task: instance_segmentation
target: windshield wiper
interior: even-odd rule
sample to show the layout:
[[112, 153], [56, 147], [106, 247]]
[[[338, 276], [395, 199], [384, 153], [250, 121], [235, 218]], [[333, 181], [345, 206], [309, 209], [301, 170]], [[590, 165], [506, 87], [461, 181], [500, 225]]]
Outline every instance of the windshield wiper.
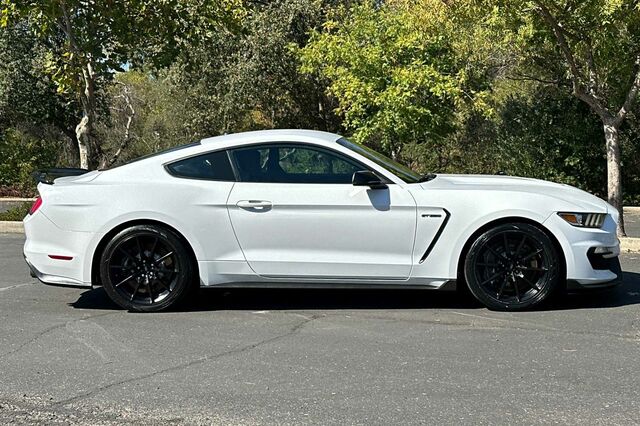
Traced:
[[427, 182], [432, 180], [436, 178], [438, 176], [434, 173], [428, 173], [426, 174], [421, 176], [417, 181], [418, 183]]

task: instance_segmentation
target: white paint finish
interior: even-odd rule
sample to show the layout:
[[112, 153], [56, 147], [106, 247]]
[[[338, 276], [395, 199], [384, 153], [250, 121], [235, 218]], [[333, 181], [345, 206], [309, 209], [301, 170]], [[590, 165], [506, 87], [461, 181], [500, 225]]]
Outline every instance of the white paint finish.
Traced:
[[[333, 277], [379, 279], [383, 278], [408, 279], [411, 270], [416, 218], [416, 206], [413, 198], [406, 189], [392, 184], [385, 191], [340, 184], [291, 184], [238, 182], [233, 188], [228, 203], [232, 224], [249, 265], [259, 275], [270, 277]], [[237, 205], [247, 201], [261, 201], [270, 203], [271, 207], [242, 207]]]
[[[380, 283], [439, 287], [447, 280], [456, 278], [459, 260], [464, 246], [478, 229], [490, 222], [507, 217], [524, 218], [544, 225], [558, 240], [566, 256], [568, 277], [586, 283], [607, 280], [608, 276], [591, 268], [585, 254], [589, 247], [614, 245], [617, 212], [605, 202], [573, 187], [536, 180], [504, 176], [440, 175], [432, 181], [420, 184], [407, 184], [380, 166], [336, 143], [340, 136], [321, 132], [287, 130], [252, 132], [206, 139], [202, 144], [148, 158], [111, 170], [56, 180], [55, 185], [39, 185], [44, 204], [36, 214], [25, 219], [25, 254], [38, 270], [55, 281], [71, 281], [90, 285], [93, 255], [104, 234], [127, 221], [152, 220], [167, 224], [182, 234], [191, 245], [199, 262], [201, 285], [268, 283], [325, 283], [339, 285], [341, 281], [365, 284]], [[349, 185], [265, 184], [217, 182], [176, 178], [168, 174], [162, 166], [177, 159], [224, 148], [268, 142], [295, 142], [325, 147], [352, 157], [393, 182], [387, 190], [373, 190]], [[559, 211], [600, 212], [610, 214], [602, 231], [571, 227], [555, 214]], [[420, 259], [442, 225], [446, 208], [450, 218], [426, 260], [420, 264]], [[48, 259], [47, 254], [73, 254], [75, 261], [64, 264]], [[260, 201], [261, 205], [239, 207], [238, 202]]]
[[[42, 279], [45, 275], [51, 277], [47, 280], [57, 284], [67, 284], [85, 286], [90, 287], [90, 275], [85, 276], [83, 272], [87, 249], [94, 234], [90, 233], [66, 231], [56, 226], [43, 212], [39, 211], [33, 215], [27, 216], [24, 222], [26, 238], [24, 249], [24, 255], [35, 268]], [[50, 259], [49, 255], [71, 256], [72, 260], [64, 260]]]
[[[473, 191], [479, 202], [484, 198], [491, 197], [493, 193], [511, 194], [518, 196], [529, 194], [534, 198], [530, 201], [534, 201], [542, 194], [550, 202], [555, 199], [553, 205], [559, 203], [567, 203], [568, 208], [579, 209], [579, 211], [607, 213], [607, 203], [603, 200], [572, 186], [529, 178], [510, 176], [473, 175], [449, 175], [443, 174], [433, 181], [422, 184], [426, 190], [445, 190], [454, 192], [461, 191]], [[537, 205], [538, 209], [546, 210], [546, 205]], [[528, 207], [534, 204], [526, 202], [522, 205]]]
[[567, 264], [567, 277], [583, 284], [597, 284], [615, 279], [615, 275], [608, 271], [603, 271], [593, 270], [587, 260], [587, 251], [592, 247], [619, 247], [619, 241], [616, 235], [616, 223], [611, 216], [607, 217], [603, 225], [602, 229], [591, 229], [577, 228], [568, 224], [562, 219], [556, 215], [552, 215], [544, 222], [544, 226], [554, 234], [563, 248]]

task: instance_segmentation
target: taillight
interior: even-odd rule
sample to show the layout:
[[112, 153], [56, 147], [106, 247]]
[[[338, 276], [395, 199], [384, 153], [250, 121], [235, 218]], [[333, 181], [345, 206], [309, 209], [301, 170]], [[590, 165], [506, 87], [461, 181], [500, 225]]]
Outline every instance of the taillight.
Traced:
[[37, 197], [34, 203], [30, 209], [29, 211], [29, 215], [32, 215], [41, 207], [42, 203], [42, 199], [41, 197]]

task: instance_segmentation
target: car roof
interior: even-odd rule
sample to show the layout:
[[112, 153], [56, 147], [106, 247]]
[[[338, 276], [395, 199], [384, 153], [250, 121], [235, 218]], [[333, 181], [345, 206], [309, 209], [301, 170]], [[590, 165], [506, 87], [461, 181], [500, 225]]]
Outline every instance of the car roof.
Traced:
[[[193, 143], [178, 146], [135, 159], [123, 165], [129, 171], [133, 167], [145, 168], [147, 164], [154, 162], [162, 164], [217, 149], [226, 149], [256, 144], [276, 142], [288, 142], [309, 143], [327, 146], [336, 145], [336, 141], [340, 139], [341, 135], [321, 131], [294, 129], [280, 129], [276, 130], [251, 131], [206, 138]], [[109, 170], [120, 170], [120, 165]]]
[[258, 143], [263, 142], [294, 142], [317, 141], [332, 143], [343, 137], [339, 135], [322, 131], [294, 129], [275, 129], [273, 130], [267, 130], [243, 132], [207, 138], [201, 140], [202, 145], [219, 144], [224, 144], [228, 146], [240, 145], [246, 142]]
[[107, 175], [114, 176], [123, 175], [130, 179], [131, 173], [138, 173], [146, 179], [151, 179], [150, 175], [157, 173], [153, 178], [170, 176], [159, 171], [163, 168], [149, 168], [149, 164], [153, 163], [165, 165], [171, 162], [208, 152], [264, 143], [286, 143], [290, 142], [305, 143], [323, 146], [345, 153], [372, 168], [396, 183], [402, 183], [401, 179], [392, 174], [370, 160], [351, 150], [340, 145], [336, 142], [343, 137], [341, 135], [322, 131], [295, 129], [277, 129], [245, 132], [206, 138], [194, 143], [180, 146], [137, 161], [133, 161], [120, 167], [116, 167], [105, 171]]

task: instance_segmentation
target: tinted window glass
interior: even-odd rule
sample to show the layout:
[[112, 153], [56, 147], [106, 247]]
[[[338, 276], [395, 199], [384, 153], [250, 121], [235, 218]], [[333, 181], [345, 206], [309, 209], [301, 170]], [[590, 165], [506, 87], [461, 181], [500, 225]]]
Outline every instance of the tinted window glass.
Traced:
[[200, 145], [201, 143], [198, 141], [187, 144], [171, 147], [170, 148], [153, 153], [141, 156], [126, 162], [117, 166], [111, 167], [112, 168], [121, 167], [122, 165], [126, 165], [132, 163], [164, 154], [177, 151], [188, 148]]
[[344, 138], [340, 138], [337, 143], [363, 156], [388, 170], [408, 183], [415, 183], [420, 181], [421, 176], [407, 167], [365, 146], [354, 143]]
[[224, 181], [235, 181], [235, 177], [228, 158], [226, 151], [217, 151], [181, 160], [167, 165], [167, 170], [173, 175], [178, 177], [200, 179]]
[[307, 146], [293, 145], [269, 146], [260, 145], [255, 147], [243, 148], [232, 151], [234, 156], [241, 181], [252, 182], [310, 183], [351, 184], [354, 171], [367, 169], [363, 165], [328, 150], [313, 148]]

